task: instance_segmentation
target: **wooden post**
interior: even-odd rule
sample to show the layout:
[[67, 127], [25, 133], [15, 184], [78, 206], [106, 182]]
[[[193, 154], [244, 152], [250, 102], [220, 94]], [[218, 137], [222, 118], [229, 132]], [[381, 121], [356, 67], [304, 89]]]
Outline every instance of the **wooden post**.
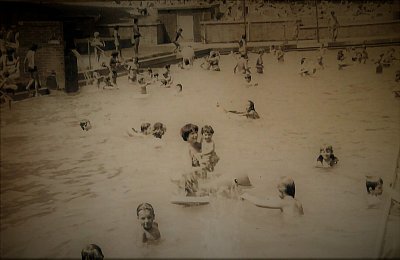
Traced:
[[250, 40], [250, 27], [251, 23], [249, 20], [247, 23], [247, 36], [246, 34], [247, 38], [248, 43]]
[[248, 41], [248, 39], [246, 31], [246, 0], [243, 0], [243, 9], [244, 25], [244, 33], [246, 36], [246, 41]]
[[319, 31], [319, 20], [318, 16], [319, 18], [318, 11], [318, 3], [317, 1], [319, 0], [315, 0], [316, 16], [316, 21], [317, 27], [316, 32], [317, 36], [317, 40], [318, 44], [320, 42]]
[[89, 64], [89, 68], [91, 71], [92, 68], [91, 63], [91, 59], [90, 44], [90, 39], [88, 39], [88, 52]]

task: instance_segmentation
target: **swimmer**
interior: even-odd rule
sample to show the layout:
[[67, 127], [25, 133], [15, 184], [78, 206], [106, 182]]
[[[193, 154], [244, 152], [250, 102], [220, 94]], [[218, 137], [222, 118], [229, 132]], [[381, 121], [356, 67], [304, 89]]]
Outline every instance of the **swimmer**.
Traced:
[[252, 83], [252, 78], [251, 74], [247, 73], [249, 74], [246, 74], [244, 78], [245, 80], [245, 86], [248, 87], [258, 86], [258, 83]]
[[303, 76], [310, 76], [316, 73], [316, 68], [311, 65], [311, 61], [308, 61], [310, 60], [303, 57], [301, 60], [300, 65], [301, 63], [300, 75]]
[[137, 216], [143, 229], [142, 238], [142, 243], [153, 242], [158, 240], [162, 237], [158, 228], [158, 223], [154, 221], [155, 217], [155, 215], [154, 210], [151, 204], [147, 203], [141, 203], [137, 208]]
[[104, 256], [101, 249], [98, 245], [94, 244], [90, 244], [81, 250], [81, 259], [84, 260], [103, 260]]
[[256, 197], [246, 193], [245, 193], [239, 197], [243, 200], [246, 200], [250, 202], [259, 207], [273, 209], [279, 209], [282, 213], [286, 214], [299, 216], [304, 214], [303, 208], [301, 203], [295, 198], [295, 184], [292, 178], [288, 177], [282, 177], [280, 182], [277, 187], [281, 200], [279, 201], [267, 199], [260, 199]]
[[140, 137], [147, 136], [151, 134], [152, 134], [151, 124], [147, 122], [141, 124], [140, 132], [139, 132], [134, 128], [132, 128], [133, 133], [127, 132], [130, 137]]
[[153, 125], [152, 134], [154, 137], [159, 138], [161, 139], [163, 135], [164, 135], [166, 131], [166, 126], [162, 123], [158, 122]]
[[263, 72], [264, 67], [263, 62], [263, 57], [262, 59], [264, 52], [265, 51], [261, 50], [258, 53], [259, 55], [256, 62], [256, 67], [257, 73], [258, 73], [262, 74]]
[[379, 208], [382, 202], [382, 200], [381, 196], [383, 192], [383, 182], [382, 178], [375, 176], [366, 176], [366, 186], [367, 194], [366, 198], [367, 204], [367, 208], [371, 209], [375, 208]]
[[191, 45], [188, 46], [183, 48], [181, 52], [182, 56], [182, 68], [189, 68], [193, 67], [193, 62], [195, 57], [195, 53]]
[[367, 176], [366, 182], [366, 186], [367, 192], [369, 195], [374, 196], [382, 195], [383, 191], [383, 182], [382, 178], [374, 176]]
[[239, 175], [235, 175], [231, 177], [229, 176], [221, 176], [210, 181], [205, 183], [200, 183], [199, 189], [208, 194], [222, 195], [228, 198], [239, 198], [239, 194], [241, 194], [243, 189], [248, 188], [253, 188], [249, 178], [246, 174], [241, 174]]
[[228, 111], [224, 109], [225, 112], [227, 112], [241, 115], [245, 116], [250, 119], [259, 119], [260, 117], [256, 111], [255, 108], [254, 102], [250, 100], [249, 99], [248, 104], [246, 108], [246, 111], [240, 112], [241, 111], [230, 110]]
[[333, 149], [331, 145], [327, 145], [329, 146], [324, 146], [320, 148], [320, 154], [318, 158], [317, 157], [317, 162], [320, 162], [322, 167], [324, 164], [323, 165], [324, 161], [326, 163], [331, 167], [332, 167], [337, 164], [339, 160], [338, 159], [333, 153]]
[[177, 91], [178, 93], [182, 92], [183, 88], [182, 84], [178, 84], [176, 85]]
[[234, 73], [238, 72], [242, 74], [251, 73], [250, 70], [250, 68], [248, 66], [248, 60], [244, 54], [241, 54], [240, 57], [237, 62], [236, 66], [234, 68]]

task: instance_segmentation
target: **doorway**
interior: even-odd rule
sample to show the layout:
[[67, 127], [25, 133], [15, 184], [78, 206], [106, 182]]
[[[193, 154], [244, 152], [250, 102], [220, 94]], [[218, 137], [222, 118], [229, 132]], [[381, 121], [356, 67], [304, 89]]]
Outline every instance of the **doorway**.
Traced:
[[184, 42], [193, 42], [194, 40], [193, 23], [194, 25], [193, 19], [193, 15], [179, 14], [177, 16], [177, 29], [182, 28], [183, 32], [182, 33], [183, 39], [180, 39]]

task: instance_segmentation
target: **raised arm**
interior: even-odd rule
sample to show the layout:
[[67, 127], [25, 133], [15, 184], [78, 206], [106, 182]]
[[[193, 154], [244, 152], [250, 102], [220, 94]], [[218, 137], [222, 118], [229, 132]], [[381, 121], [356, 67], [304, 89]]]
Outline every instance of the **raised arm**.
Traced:
[[225, 109], [225, 113], [226, 112], [242, 115], [245, 115], [246, 113], [247, 112], [243, 112], [234, 110], [230, 110], [226, 111]]
[[266, 208], [274, 209], [278, 209], [283, 210], [283, 208], [282, 203], [277, 201], [271, 200], [263, 200], [246, 193], [245, 193], [239, 197], [242, 198], [240, 199], [246, 200], [259, 207]]

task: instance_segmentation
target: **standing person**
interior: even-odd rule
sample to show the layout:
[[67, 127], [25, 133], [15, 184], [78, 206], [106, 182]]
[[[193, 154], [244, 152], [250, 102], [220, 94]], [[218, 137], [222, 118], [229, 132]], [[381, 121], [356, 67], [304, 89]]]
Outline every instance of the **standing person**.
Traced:
[[100, 56], [103, 55], [104, 55], [104, 50], [101, 48], [105, 47], [105, 42], [101, 39], [99, 35], [100, 35], [99, 32], [94, 32], [94, 37], [92, 41], [91, 42], [91, 46], [95, 47], [94, 48], [94, 52], [96, 59], [96, 60], [99, 64], [100, 60]]
[[241, 37], [241, 38], [238, 43], [239, 45], [239, 52], [241, 55], [245, 55], [247, 58], [247, 47], [246, 34], [243, 34]]
[[234, 73], [238, 72], [242, 74], [251, 73], [248, 64], [248, 59], [247, 59], [245, 54], [241, 54], [241, 55], [238, 60], [236, 66], [234, 68]]
[[294, 37], [295, 41], [296, 39], [296, 45], [298, 42], [299, 38], [299, 34], [300, 30], [301, 20], [296, 20], [295, 26]]
[[334, 11], [331, 11], [331, 16], [329, 20], [329, 30], [331, 35], [331, 39], [334, 43], [336, 40], [338, 35], [339, 23]]
[[181, 50], [181, 47], [179, 43], [178, 42], [179, 38], [182, 38], [183, 40], [182, 32], [183, 32], [182, 28], [179, 28], [176, 33], [176, 34], [175, 38], [173, 42], [175, 46], [174, 53]]
[[132, 44], [134, 49], [134, 57], [138, 57], [138, 52], [140, 39], [141, 35], [139, 31], [138, 20], [139, 19], [135, 18], [133, 20], [133, 29], [131, 41]]
[[109, 62], [109, 67], [111, 71], [112, 80], [112, 84], [118, 89], [117, 80], [117, 68], [120, 63], [120, 62], [118, 58], [118, 53], [117, 51], [113, 51]]
[[24, 60], [24, 71], [26, 71], [26, 63], [28, 63], [28, 72], [30, 73], [31, 79], [28, 84], [26, 88], [28, 90], [30, 90], [31, 85], [34, 84], [35, 92], [35, 96], [39, 96], [38, 90], [39, 84], [39, 80], [38, 71], [35, 60], [35, 55], [38, 48], [38, 44], [32, 44], [31, 48], [28, 51]]
[[361, 62], [364, 64], [366, 64], [366, 62], [368, 59], [368, 54], [365, 44], [361, 53], [361, 59], [360, 63]]
[[120, 42], [119, 27], [117, 24], [116, 26], [114, 26], [113, 36], [114, 38], [115, 49], [118, 53], [119, 52], [120, 57], [122, 58], [122, 51], [120, 46]]
[[137, 76], [139, 73], [139, 64], [138, 59], [139, 58], [135, 57], [132, 62], [129, 62], [125, 65], [127, 65], [128, 73], [128, 81], [131, 83], [133, 83], [137, 81]]
[[263, 72], [264, 67], [263, 63], [263, 59], [262, 57], [264, 52], [263, 50], [259, 50], [259, 57], [257, 58], [256, 65], [257, 73], [258, 73], [262, 74]]

